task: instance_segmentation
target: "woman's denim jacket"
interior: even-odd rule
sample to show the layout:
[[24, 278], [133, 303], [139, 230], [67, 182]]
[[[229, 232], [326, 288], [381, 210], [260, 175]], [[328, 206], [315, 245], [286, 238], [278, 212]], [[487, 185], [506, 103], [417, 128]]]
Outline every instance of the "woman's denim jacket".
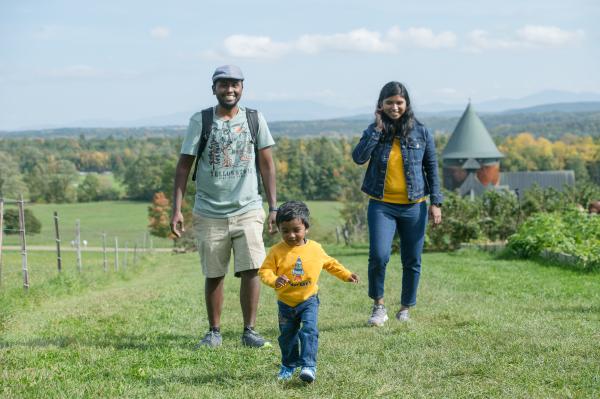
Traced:
[[[407, 187], [408, 199], [412, 201], [419, 199], [429, 194], [431, 195], [430, 202], [434, 204], [442, 204], [443, 198], [440, 189], [440, 183], [434, 138], [427, 128], [415, 119], [413, 128], [406, 137], [401, 137], [400, 143]], [[392, 146], [392, 140], [384, 140], [384, 134], [375, 130], [374, 122], [364, 132], [359, 142], [352, 152], [353, 160], [358, 164], [363, 164], [370, 160], [361, 189], [366, 194], [379, 199], [383, 198], [385, 179], [389, 157]]]

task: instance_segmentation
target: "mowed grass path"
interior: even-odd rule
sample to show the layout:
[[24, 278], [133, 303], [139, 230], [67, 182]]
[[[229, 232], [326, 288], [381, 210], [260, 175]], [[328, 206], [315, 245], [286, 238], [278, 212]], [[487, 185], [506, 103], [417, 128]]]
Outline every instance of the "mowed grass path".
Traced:
[[[275, 296], [273, 290], [263, 286], [257, 328], [274, 343], [274, 348], [255, 350], [242, 347], [239, 342], [242, 326], [238, 298], [239, 281], [230, 275], [226, 280], [226, 298], [222, 327], [224, 346], [215, 350], [192, 349], [207, 327], [202, 294], [202, 278], [196, 254], [178, 255], [156, 254], [120, 273], [89, 269], [79, 276], [72, 270], [55, 279], [52, 258], [48, 259], [47, 277], [27, 294], [6, 285], [18, 283], [18, 266], [7, 269], [0, 303], [3, 322], [0, 331], [0, 397], [17, 398], [121, 397], [126, 398], [312, 398], [405, 397], [409, 398], [468, 397], [540, 398], [555, 397], [598, 398], [600, 394], [600, 274], [582, 274], [533, 262], [495, 259], [489, 255], [471, 252], [425, 254], [418, 306], [412, 312], [412, 322], [402, 324], [392, 318], [384, 328], [367, 328], [365, 323], [371, 307], [366, 292], [366, 249], [327, 248], [335, 256], [364, 279], [359, 285], [344, 283], [326, 274], [321, 277], [320, 340], [317, 382], [308, 386], [296, 381], [284, 384], [275, 381], [279, 361]], [[386, 289], [390, 312], [397, 310], [400, 282], [399, 257], [391, 258]]]

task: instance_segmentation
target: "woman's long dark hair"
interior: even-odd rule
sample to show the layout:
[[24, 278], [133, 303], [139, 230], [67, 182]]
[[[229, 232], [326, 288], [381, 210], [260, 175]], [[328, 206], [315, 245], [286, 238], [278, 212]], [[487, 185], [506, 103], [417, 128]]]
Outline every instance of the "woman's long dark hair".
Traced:
[[407, 89], [401, 82], [391, 81], [384, 85], [380, 92], [379, 98], [377, 104], [377, 108], [382, 108], [383, 102], [385, 99], [396, 95], [402, 96], [406, 102], [406, 110], [402, 116], [397, 120], [393, 120], [387, 116], [384, 112], [381, 112], [382, 119], [384, 126], [385, 140], [392, 140], [394, 136], [399, 135], [406, 137], [414, 125], [414, 116], [409, 95]]

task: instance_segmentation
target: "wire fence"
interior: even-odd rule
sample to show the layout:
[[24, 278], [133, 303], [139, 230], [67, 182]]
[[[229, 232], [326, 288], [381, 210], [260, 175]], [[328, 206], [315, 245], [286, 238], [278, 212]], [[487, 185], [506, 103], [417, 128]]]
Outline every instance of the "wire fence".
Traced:
[[[111, 236], [104, 231], [100, 231], [93, 229], [82, 229], [81, 219], [76, 219], [74, 227], [61, 225], [60, 218], [56, 210], [53, 215], [54, 223], [54, 237], [53, 242], [49, 242], [45, 245], [28, 246], [25, 213], [25, 202], [21, 196], [18, 200], [0, 198], [0, 289], [3, 285], [4, 259], [3, 252], [10, 251], [19, 251], [21, 259], [21, 268], [23, 279], [23, 287], [26, 291], [30, 286], [28, 252], [33, 251], [50, 251], [56, 253], [56, 272], [61, 273], [63, 269], [64, 253], [68, 252], [75, 253], [75, 262], [76, 270], [80, 273], [86, 270], [86, 259], [82, 254], [87, 253], [101, 253], [101, 263], [103, 272], [126, 270], [128, 266], [137, 265], [141, 258], [154, 251], [153, 239], [146, 231], [138, 233], [134, 240], [121, 240], [121, 246], [119, 246], [119, 236]], [[4, 219], [6, 205], [16, 205], [18, 209], [18, 228], [5, 226], [6, 221]], [[4, 245], [5, 232], [19, 234], [19, 245]], [[89, 245], [88, 240], [81, 237], [100, 237], [95, 246]], [[65, 230], [71, 231], [65, 236], [69, 237], [68, 244], [64, 246], [63, 239]]]

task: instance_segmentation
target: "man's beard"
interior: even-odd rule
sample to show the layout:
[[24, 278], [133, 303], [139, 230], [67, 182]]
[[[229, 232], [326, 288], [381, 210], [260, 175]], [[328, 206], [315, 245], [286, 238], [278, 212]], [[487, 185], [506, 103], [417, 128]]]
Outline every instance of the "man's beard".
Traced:
[[218, 100], [219, 106], [227, 110], [231, 110], [232, 109], [238, 104], [239, 100], [239, 98], [238, 97], [234, 103], [227, 103], [222, 100], [218, 98]]

